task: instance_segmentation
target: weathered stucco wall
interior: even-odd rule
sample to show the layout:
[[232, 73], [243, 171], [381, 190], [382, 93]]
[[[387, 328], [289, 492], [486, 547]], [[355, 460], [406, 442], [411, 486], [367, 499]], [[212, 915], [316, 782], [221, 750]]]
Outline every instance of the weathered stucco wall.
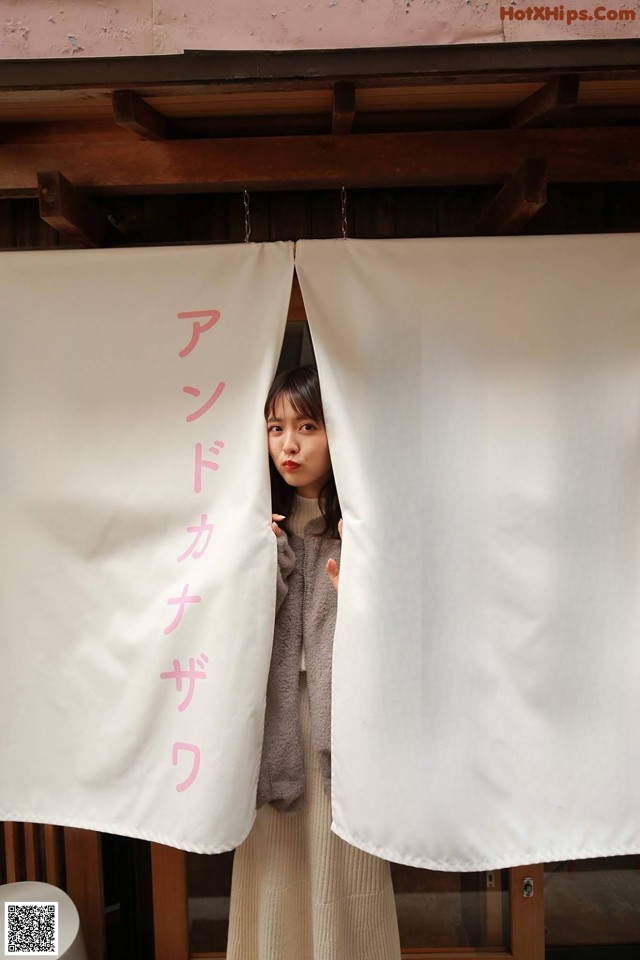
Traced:
[[1, 23], [0, 58], [84, 57], [142, 55], [179, 53], [186, 49], [309, 49], [512, 41], [594, 39], [640, 37], [640, 3], [623, 0], [572, 0], [544, 5], [532, 0], [124, 0], [118, 5], [102, 0], [0, 0]]

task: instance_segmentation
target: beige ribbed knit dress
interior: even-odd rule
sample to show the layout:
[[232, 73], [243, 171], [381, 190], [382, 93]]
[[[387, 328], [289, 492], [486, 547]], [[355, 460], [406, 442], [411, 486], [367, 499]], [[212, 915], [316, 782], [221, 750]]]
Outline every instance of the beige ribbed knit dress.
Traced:
[[[400, 960], [398, 927], [389, 864], [348, 844], [331, 832], [331, 803], [324, 790], [319, 765], [312, 746], [306, 676], [302, 662], [300, 676], [300, 705], [305, 771], [305, 796], [303, 806], [294, 814], [281, 814], [267, 804], [259, 809], [250, 835], [234, 854], [227, 960]], [[321, 515], [317, 500], [296, 496], [288, 528], [301, 537], [309, 520]]]

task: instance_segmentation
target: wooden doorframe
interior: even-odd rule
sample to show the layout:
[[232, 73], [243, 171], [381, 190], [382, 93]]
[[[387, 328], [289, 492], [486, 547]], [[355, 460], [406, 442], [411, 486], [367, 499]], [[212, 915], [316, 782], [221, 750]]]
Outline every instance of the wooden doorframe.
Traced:
[[186, 960], [190, 957], [189, 938], [187, 878], [186, 867], [186, 852], [151, 841], [151, 866], [155, 960]]
[[103, 960], [106, 955], [106, 934], [104, 910], [104, 893], [101, 833], [92, 830], [29, 822], [2, 821], [0, 825], [0, 884], [28, 881], [40, 881], [65, 890], [76, 907], [89, 960]]
[[[490, 950], [478, 948], [442, 948], [408, 949], [403, 951], [403, 960], [495, 960], [544, 960], [544, 864], [516, 866], [507, 870], [509, 882], [510, 934], [511, 945], [509, 950]], [[190, 952], [189, 937], [186, 855], [184, 851], [151, 842], [151, 858], [155, 947], [155, 960], [194, 960], [198, 958], [225, 957], [221, 953]], [[528, 878], [533, 882], [533, 895], [525, 898], [522, 886]]]
[[[545, 943], [544, 922], [544, 864], [519, 866], [509, 869], [509, 899], [511, 923], [510, 927], [511, 947], [514, 960], [544, 960]], [[533, 882], [533, 896], [524, 897], [523, 885], [529, 877]]]

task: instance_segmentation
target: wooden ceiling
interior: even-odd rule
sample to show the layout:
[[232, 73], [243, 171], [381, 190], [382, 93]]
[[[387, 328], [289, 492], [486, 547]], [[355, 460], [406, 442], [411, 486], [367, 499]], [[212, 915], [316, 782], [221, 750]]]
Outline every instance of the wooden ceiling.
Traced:
[[[133, 85], [126, 88], [134, 90], [159, 112], [172, 120], [199, 119], [215, 120], [232, 117], [253, 118], [271, 117], [276, 126], [280, 117], [317, 117], [329, 126], [333, 102], [333, 87], [243, 92], [209, 90], [204, 83], [200, 90], [186, 92], [180, 88], [163, 88], [142, 92]], [[425, 85], [390, 87], [355, 87], [355, 109], [357, 115], [394, 114], [398, 123], [402, 122], [401, 114], [416, 111], [445, 111], [468, 110], [495, 111], [496, 120], [500, 112], [516, 106], [543, 86], [541, 81], [532, 80], [528, 82], [504, 82], [429, 86]], [[12, 90], [0, 89], [0, 123], [13, 122], [25, 124], [37, 122], [110, 121], [113, 116], [111, 99], [114, 88], [105, 87], [96, 89], [48, 89]], [[592, 110], [604, 107], [635, 108], [640, 118], [640, 78], [624, 80], [581, 80], [575, 105], [579, 110]]]
[[640, 40], [632, 40], [286, 52], [189, 52], [180, 56], [48, 61], [0, 61], [0, 198], [39, 197], [42, 216], [59, 230], [78, 233], [79, 217], [87, 228], [92, 196], [282, 190], [494, 184], [503, 186], [522, 214], [524, 194], [532, 197], [535, 210], [547, 183], [640, 181]]

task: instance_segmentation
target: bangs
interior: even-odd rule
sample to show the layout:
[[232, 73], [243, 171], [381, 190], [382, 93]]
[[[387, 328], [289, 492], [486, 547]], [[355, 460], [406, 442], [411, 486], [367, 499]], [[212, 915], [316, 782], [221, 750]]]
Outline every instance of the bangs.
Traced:
[[293, 387], [283, 387], [272, 399], [267, 414], [267, 419], [275, 416], [275, 409], [281, 399], [289, 401], [297, 417], [310, 419], [320, 423], [324, 424], [324, 417], [321, 403], [318, 398], [306, 391], [303, 393], [294, 389]]
[[265, 402], [264, 415], [267, 420], [271, 417], [275, 417], [275, 408], [281, 399], [290, 403], [297, 417], [310, 419], [325, 425], [319, 381], [317, 370], [312, 365], [306, 365], [301, 367], [284, 371], [277, 376], [272, 384]]

